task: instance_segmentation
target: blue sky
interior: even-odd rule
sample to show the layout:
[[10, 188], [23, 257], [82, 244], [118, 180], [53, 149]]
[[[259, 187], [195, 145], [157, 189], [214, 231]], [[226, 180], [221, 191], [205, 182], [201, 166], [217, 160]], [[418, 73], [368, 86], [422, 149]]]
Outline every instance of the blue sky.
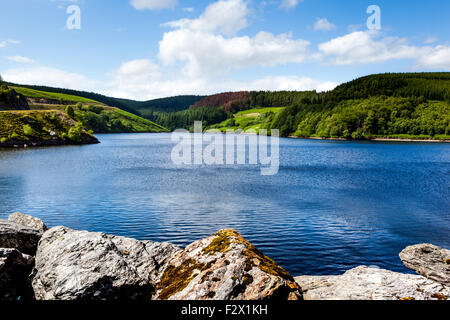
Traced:
[[[114, 96], [141, 100], [183, 94], [208, 94], [226, 91], [249, 90], [328, 90], [339, 84], [367, 74], [389, 72], [450, 71], [450, 2], [445, 0], [424, 1], [414, 0], [339, 1], [335, 0], [229, 0], [209, 1], [187, 0], [16, 0], [2, 3], [0, 14], [0, 72], [6, 80], [21, 83], [46, 85], [93, 91]], [[370, 15], [366, 11], [370, 5], [377, 5], [381, 11], [381, 30], [369, 30], [366, 23]], [[67, 29], [66, 22], [71, 15], [65, 11], [72, 5], [79, 6], [81, 14], [81, 29]]]

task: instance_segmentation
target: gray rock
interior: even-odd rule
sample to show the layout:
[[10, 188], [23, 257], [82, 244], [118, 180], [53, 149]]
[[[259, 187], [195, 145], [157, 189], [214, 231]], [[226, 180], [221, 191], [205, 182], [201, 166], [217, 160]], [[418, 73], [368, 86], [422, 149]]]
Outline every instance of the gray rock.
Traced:
[[26, 215], [19, 212], [16, 212], [8, 216], [8, 221], [17, 223], [30, 228], [35, 229], [43, 233], [48, 229], [47, 227], [41, 219]]
[[446, 300], [450, 293], [450, 288], [446, 287], [439, 283], [421, 276], [417, 275], [404, 274], [381, 269], [362, 266], [350, 270], [339, 276], [302, 276], [294, 278], [301, 287], [303, 291], [303, 296], [305, 300]]
[[450, 287], [450, 250], [444, 249], [431, 244], [417, 244], [419, 245], [410, 246], [406, 248], [399, 254], [400, 258], [405, 265], [407, 267], [428, 278]]
[[38, 243], [42, 235], [42, 232], [22, 225], [11, 221], [0, 220], [0, 248], [14, 248], [26, 254], [33, 255], [35, 254]]
[[150, 299], [154, 290], [154, 285], [169, 260], [180, 248], [168, 243], [159, 243], [148, 241], [140, 241], [133, 239], [84, 231], [76, 231], [63, 227], [55, 227], [45, 232], [39, 244], [32, 284], [36, 299], [41, 300], [102, 300], [125, 299]]
[[23, 254], [16, 249], [6, 248], [0, 248], [0, 300], [31, 300], [33, 293], [28, 277], [33, 267], [34, 263], [34, 258], [28, 255]]
[[250, 243], [235, 231], [231, 230], [221, 230], [215, 235], [193, 243], [180, 252], [176, 253], [170, 261], [157, 286], [156, 299], [163, 300], [239, 300], [286, 299], [296, 300], [301, 299], [301, 290], [290, 275], [269, 258], [265, 256]]

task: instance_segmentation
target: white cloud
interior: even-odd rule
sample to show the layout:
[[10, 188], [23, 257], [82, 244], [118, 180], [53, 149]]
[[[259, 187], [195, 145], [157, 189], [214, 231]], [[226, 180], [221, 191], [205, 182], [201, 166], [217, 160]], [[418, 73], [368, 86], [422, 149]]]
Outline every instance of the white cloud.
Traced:
[[163, 97], [188, 94], [197, 94], [201, 95], [232, 91], [251, 90], [312, 90], [325, 91], [330, 90], [337, 86], [337, 83], [326, 81], [321, 81], [307, 77], [293, 76], [267, 76], [259, 79], [248, 81], [238, 81], [224, 77], [210, 76], [206, 75], [202, 77], [192, 78], [180, 75], [170, 76], [164, 76], [152, 61], [144, 59], [145, 60], [137, 60], [124, 63], [119, 69], [112, 74], [112, 80], [107, 83], [105, 88], [102, 93], [113, 96], [132, 99], [145, 100]]
[[319, 45], [319, 50], [322, 55], [328, 58], [328, 62], [339, 65], [355, 65], [371, 63], [378, 63], [396, 59], [413, 59], [424, 54], [427, 49], [408, 45], [406, 39], [402, 38], [387, 37], [378, 39], [379, 33], [372, 31], [357, 31], [341, 37], [335, 38]]
[[208, 6], [200, 17], [196, 19], [183, 19], [169, 22], [163, 25], [173, 28], [188, 29], [193, 31], [214, 32], [215, 31], [229, 35], [233, 34], [247, 26], [247, 16], [249, 11], [246, 3], [241, 0], [220, 0]]
[[3, 78], [8, 81], [11, 82], [23, 84], [51, 86], [61, 88], [72, 88], [80, 90], [97, 91], [102, 82], [89, 79], [82, 75], [76, 73], [68, 72], [59, 69], [43, 66], [34, 66], [29, 68], [22, 68], [5, 70], [2, 74]]
[[201, 76], [206, 73], [221, 73], [226, 72], [233, 68], [244, 68], [254, 66], [273, 66], [293, 62], [299, 63], [307, 60], [307, 49], [309, 42], [299, 39], [292, 39], [292, 36], [288, 34], [283, 34], [276, 36], [270, 33], [264, 32], [260, 32], [253, 38], [246, 36], [240, 37], [226, 38], [221, 35], [217, 35], [209, 33], [181, 29], [166, 33], [160, 43], [159, 57], [165, 65], [173, 65], [177, 62], [184, 62], [183, 73], [192, 77], [196, 77]]
[[3, 48], [9, 45], [10, 44], [20, 44], [20, 41], [16, 40], [3, 40], [5, 41], [0, 41], [0, 48]]
[[186, 12], [191, 13], [195, 11], [195, 8], [191, 7], [186, 7], [181, 9]]
[[174, 8], [178, 3], [178, 0], [131, 0], [130, 3], [135, 9], [140, 10], [157, 10]]
[[317, 31], [330, 31], [335, 29], [336, 27], [333, 23], [329, 22], [326, 18], [318, 18], [315, 23], [314, 26], [314, 30]]
[[438, 41], [438, 38], [433, 36], [429, 36], [431, 37], [427, 37], [424, 42], [426, 44], [430, 44], [434, 43]]
[[450, 47], [445, 45], [431, 46], [417, 46], [409, 45], [407, 39], [403, 38], [389, 37], [381, 37], [381, 33], [374, 31], [357, 31], [341, 37], [335, 38], [319, 45], [319, 55], [327, 64], [344, 65], [356, 65], [376, 63], [381, 63], [392, 60], [399, 60], [410, 59], [415, 61], [415, 68], [423, 68], [435, 70], [450, 70]]
[[308, 57], [307, 48], [310, 42], [300, 39], [293, 39], [291, 34], [285, 34], [275, 35], [271, 33], [261, 31], [253, 37], [245, 36], [226, 36], [236, 32], [247, 26], [247, 17], [249, 11], [245, 2], [241, 0], [221, 0], [207, 7], [204, 13], [198, 19], [186, 19], [170, 22], [165, 25], [176, 29], [165, 33], [159, 44], [159, 59], [167, 66], [182, 64], [181, 69], [184, 75], [193, 78], [214, 74], [224, 74], [232, 69], [256, 66], [275, 66], [280, 64], [304, 62]]
[[6, 59], [14, 62], [30, 64], [34, 63], [34, 60], [31, 59], [26, 57], [20, 56], [7, 56]]
[[289, 10], [295, 8], [298, 4], [299, 3], [303, 1], [304, 0], [283, 0], [281, 4], [280, 3], [280, 8], [287, 10]]
[[246, 84], [242, 84], [243, 87], [240, 89], [247, 90], [268, 90], [275, 91], [286, 90], [303, 91], [307, 90], [328, 91], [333, 89], [339, 84], [334, 82], [328, 81], [322, 81], [314, 79], [308, 77], [292, 76], [268, 76], [250, 82]]
[[450, 71], [450, 47], [448, 46], [440, 45], [435, 47], [426, 54], [418, 59], [416, 67], [419, 67], [431, 69], [445, 71]]

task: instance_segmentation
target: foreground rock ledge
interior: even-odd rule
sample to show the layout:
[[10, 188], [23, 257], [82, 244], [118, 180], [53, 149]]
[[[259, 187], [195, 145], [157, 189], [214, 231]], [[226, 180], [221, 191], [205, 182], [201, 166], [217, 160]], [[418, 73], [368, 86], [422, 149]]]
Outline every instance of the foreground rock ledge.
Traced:
[[445, 249], [429, 244], [420, 244], [418, 245], [410, 246], [406, 248], [399, 254], [400, 258], [405, 265], [419, 274], [425, 277], [438, 282], [446, 286], [450, 286], [450, 250]]
[[447, 300], [450, 295], [450, 288], [446, 287], [439, 283], [425, 278], [419, 275], [404, 274], [381, 269], [360, 266], [346, 272], [342, 275], [334, 276], [302, 276], [294, 278], [302, 288], [305, 300]]
[[132, 299], [151, 299], [154, 288], [161, 272], [165, 269], [167, 262], [179, 248], [169, 243], [160, 243], [149, 241], [139, 241], [134, 239], [84, 231], [77, 231], [64, 227], [56, 227], [45, 232], [40, 241], [35, 260], [35, 269], [32, 284], [36, 300], [99, 300]]
[[156, 288], [156, 299], [185, 300], [257, 300], [268, 299], [297, 300], [302, 298], [301, 289], [291, 276], [271, 259], [265, 256], [249, 242], [234, 230], [221, 230], [213, 236], [193, 243], [180, 252], [176, 253], [170, 260], [167, 267]]
[[28, 277], [34, 265], [34, 258], [28, 255], [23, 254], [16, 249], [8, 248], [9, 249], [0, 248], [0, 300], [30, 300], [34, 297]]

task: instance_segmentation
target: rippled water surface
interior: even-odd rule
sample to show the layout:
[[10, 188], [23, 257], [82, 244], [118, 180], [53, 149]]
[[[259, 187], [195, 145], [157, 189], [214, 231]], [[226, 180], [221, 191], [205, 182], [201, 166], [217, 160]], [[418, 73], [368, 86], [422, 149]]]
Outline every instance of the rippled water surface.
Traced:
[[172, 144], [169, 134], [122, 134], [118, 135], [98, 135], [102, 143], [98, 145], [57, 147], [21, 150], [0, 150], [0, 218], [6, 218], [9, 213], [19, 211], [40, 217], [50, 226], [63, 225], [73, 228], [104, 232], [143, 239], [172, 242], [182, 246], [211, 234], [222, 228], [234, 228], [294, 275], [307, 274], [338, 274], [360, 264], [373, 265], [397, 271], [407, 272], [397, 255], [407, 245], [424, 242], [450, 247], [450, 144], [441, 144], [336, 142], [282, 139], [280, 143], [280, 173], [275, 176], [261, 176], [259, 168], [254, 166], [210, 167], [177, 167], [170, 162]]

